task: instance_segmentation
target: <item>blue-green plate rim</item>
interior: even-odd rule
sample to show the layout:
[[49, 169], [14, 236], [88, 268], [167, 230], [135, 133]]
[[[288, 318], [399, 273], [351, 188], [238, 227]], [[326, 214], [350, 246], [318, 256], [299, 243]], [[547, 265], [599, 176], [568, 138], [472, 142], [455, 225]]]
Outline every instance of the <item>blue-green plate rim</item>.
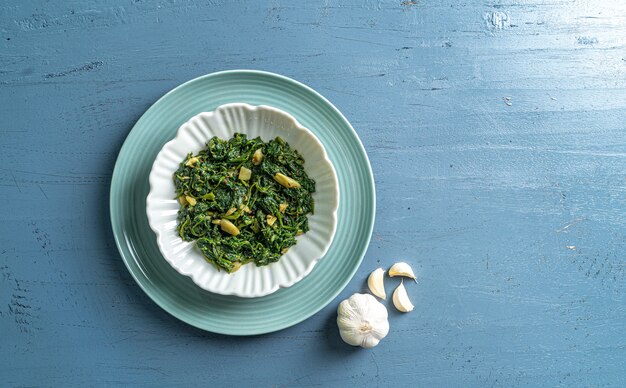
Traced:
[[[267, 71], [248, 69], [235, 69], [215, 72], [194, 78], [185, 82], [170, 90], [151, 105], [135, 124], [127, 136], [119, 151], [113, 171], [109, 196], [110, 220], [116, 246], [126, 267], [135, 281], [146, 294], [152, 300], [167, 313], [184, 322], [199, 329], [220, 334], [240, 336], [265, 334], [288, 328], [304, 321], [324, 308], [345, 288], [356, 272], [362, 262], [370, 242], [375, 222], [376, 204], [376, 194], [374, 178], [370, 162], [364, 147], [357, 133], [341, 111], [322, 95], [307, 85], [288, 77]], [[120, 160], [125, 156], [125, 149], [129, 147], [127, 143], [132, 133], [162, 100], [168, 96], [192, 84], [205, 81], [211, 78], [226, 75], [249, 75], [251, 74], [277, 78], [303, 89], [318, 98], [332, 110], [351, 131], [358, 145], [360, 152], [364, 158], [368, 176], [368, 186], [372, 200], [365, 242], [358, 253], [358, 259], [349, 274], [331, 295], [320, 305], [292, 321], [285, 322], [278, 324], [270, 330], [254, 331], [244, 333], [204, 327], [172, 310], [153, 294], [144, 283], [148, 278], [142, 279], [130, 267], [129, 260], [135, 260], [131, 249], [128, 258], [123, 251], [124, 240], [115, 213], [114, 190], [118, 180]]]

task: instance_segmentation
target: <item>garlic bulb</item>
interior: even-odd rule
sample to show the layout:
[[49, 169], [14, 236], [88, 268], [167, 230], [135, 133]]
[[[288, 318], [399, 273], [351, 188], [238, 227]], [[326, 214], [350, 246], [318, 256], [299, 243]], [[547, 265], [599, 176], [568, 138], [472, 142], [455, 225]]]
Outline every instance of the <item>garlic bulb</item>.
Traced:
[[385, 271], [381, 268], [378, 268], [371, 273], [368, 278], [368, 286], [372, 294], [384, 300], [386, 299], [386, 293], [384, 287], [384, 275]]
[[411, 267], [407, 263], [403, 262], [398, 262], [400, 263], [395, 263], [389, 270], [389, 276], [391, 277], [400, 276], [412, 278], [414, 280], [416, 280], [416, 276], [415, 276]]
[[392, 299], [394, 305], [396, 309], [402, 312], [409, 312], [413, 310], [415, 306], [411, 302], [402, 281], [400, 285], [396, 288], [393, 294]]
[[338, 315], [337, 319], [337, 323], [341, 337], [348, 344], [365, 348], [370, 348], [375, 346], [389, 333], [388, 313], [384, 305], [379, 302], [371, 295], [357, 293], [340, 303], [337, 311]]

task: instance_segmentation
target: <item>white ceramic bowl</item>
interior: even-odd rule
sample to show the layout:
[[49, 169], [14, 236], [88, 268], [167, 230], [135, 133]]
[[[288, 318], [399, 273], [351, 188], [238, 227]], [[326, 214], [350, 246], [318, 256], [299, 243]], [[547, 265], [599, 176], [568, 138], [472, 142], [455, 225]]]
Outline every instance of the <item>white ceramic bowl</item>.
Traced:
[[[339, 189], [336, 173], [321, 142], [310, 131], [299, 124], [296, 119], [284, 111], [268, 106], [253, 106], [241, 103], [233, 103], [220, 106], [215, 111], [199, 113], [180, 127], [175, 138], [164, 145], [155, 160], [149, 177], [150, 191], [147, 200], [147, 214], [150, 226], [156, 234], [159, 248], [164, 258], [179, 272], [192, 278], [198, 286], [214, 293], [244, 297], [260, 297], [296, 283], [308, 274], [327, 251], [331, 244], [336, 230]], [[316, 191], [313, 195], [315, 203], [315, 214], [309, 216], [309, 232], [296, 238], [297, 242], [279, 261], [259, 268], [253, 263], [246, 264], [233, 274], [217, 270], [213, 264], [206, 261], [194, 243], [182, 241], [176, 230], [179, 204], [175, 197], [173, 174], [189, 152], [196, 154], [205, 147], [206, 142], [214, 136], [229, 140], [236, 133], [246, 133], [250, 139], [259, 136], [266, 142], [279, 136], [286, 141], [304, 157], [306, 174], [316, 181]]]

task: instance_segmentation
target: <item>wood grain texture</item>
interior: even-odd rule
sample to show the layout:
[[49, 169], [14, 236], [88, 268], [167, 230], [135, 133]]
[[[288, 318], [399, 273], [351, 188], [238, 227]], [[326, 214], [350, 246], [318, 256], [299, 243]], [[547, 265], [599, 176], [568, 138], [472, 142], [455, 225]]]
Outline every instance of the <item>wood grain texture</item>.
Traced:
[[[343, 386], [626, 386], [626, 227], [626, 6], [620, 2], [575, 0], [433, 1], [385, 1], [365, 0], [309, 2], [274, 1], [71, 1], [62, 2], [6, 1], [0, 4], [0, 264], [0, 386], [168, 385]], [[144, 295], [127, 272], [113, 243], [108, 217], [108, 189], [115, 158], [129, 129], [151, 103], [181, 82], [216, 70], [250, 68], [279, 72], [307, 83], [334, 102], [354, 125], [369, 154], [376, 179], [378, 200], [377, 223], [370, 248], [358, 273], [336, 301], [302, 324], [273, 334], [236, 339], [199, 331], [171, 318]], [[400, 258], [414, 264], [420, 283], [406, 288], [417, 308], [405, 316], [390, 310], [391, 334], [376, 348], [366, 352], [342, 344], [334, 322], [338, 301], [364, 288], [367, 274], [377, 266], [388, 266]], [[387, 281], [388, 294], [397, 282]]]

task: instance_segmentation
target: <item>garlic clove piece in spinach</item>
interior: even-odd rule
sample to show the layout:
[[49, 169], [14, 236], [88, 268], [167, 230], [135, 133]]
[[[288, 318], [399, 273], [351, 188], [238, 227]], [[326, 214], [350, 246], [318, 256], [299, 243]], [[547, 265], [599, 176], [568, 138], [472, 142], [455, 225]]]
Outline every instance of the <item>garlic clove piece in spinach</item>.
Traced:
[[364, 348], [371, 348], [377, 345], [389, 332], [388, 313], [386, 307], [378, 301], [372, 295], [355, 293], [349, 298], [340, 303], [337, 311], [338, 315], [337, 319], [337, 323], [341, 337], [345, 342], [353, 346], [360, 346]]

